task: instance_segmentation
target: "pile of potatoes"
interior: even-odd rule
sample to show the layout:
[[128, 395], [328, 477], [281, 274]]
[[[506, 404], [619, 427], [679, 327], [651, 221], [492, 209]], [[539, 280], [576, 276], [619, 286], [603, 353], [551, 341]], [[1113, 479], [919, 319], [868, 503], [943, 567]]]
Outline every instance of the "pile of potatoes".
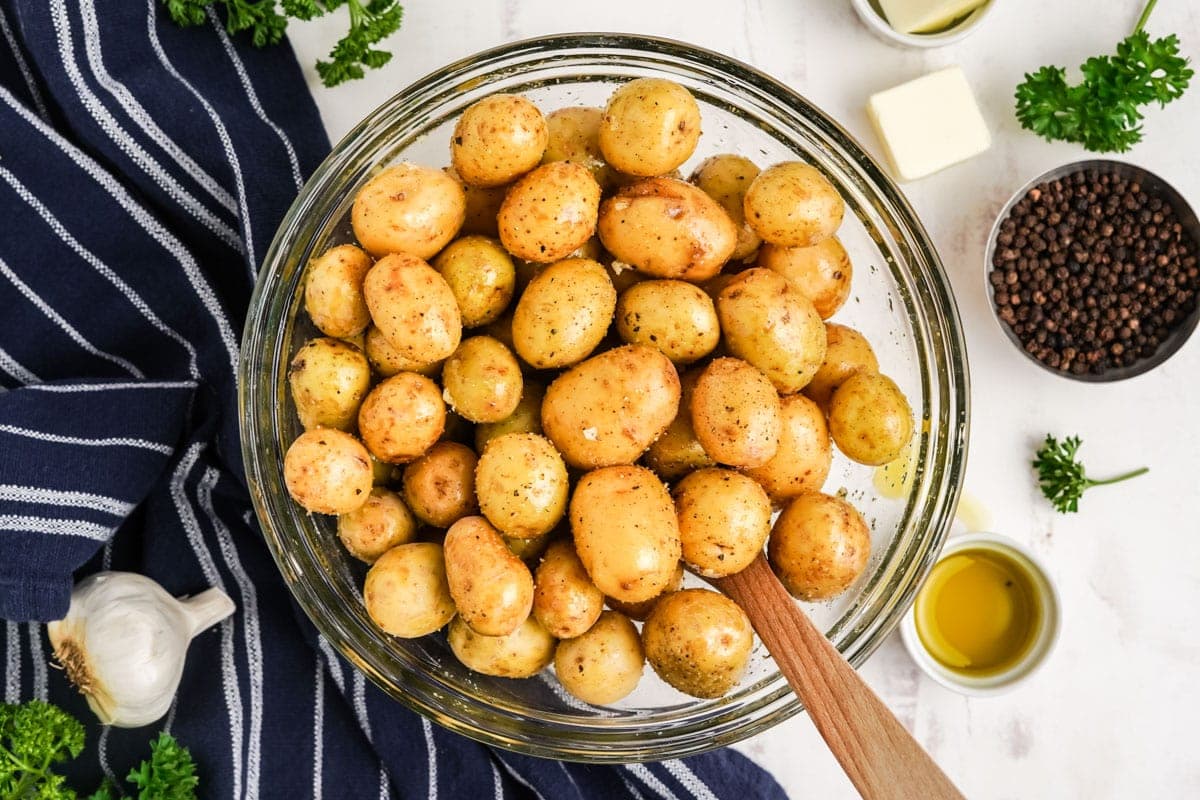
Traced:
[[676, 170], [695, 153], [702, 127], [698, 105], [687, 89], [664, 79], [637, 79], [618, 87], [604, 108], [565, 108], [546, 115], [523, 96], [497, 94], [465, 110], [454, 129], [447, 170], [404, 162], [381, 168], [356, 195], [350, 218], [357, 243], [332, 247], [308, 265], [306, 312], [323, 335], [298, 348], [288, 378], [303, 432], [288, 449], [282, 466], [290, 495], [309, 512], [337, 515], [337, 534], [351, 555], [371, 565], [363, 589], [364, 608], [384, 632], [415, 638], [442, 630], [461, 663], [485, 675], [531, 677], [552, 663], [564, 689], [590, 704], [612, 704], [635, 689], [647, 660], [668, 684], [696, 697], [718, 698], [738, 684], [753, 645], [752, 627], [741, 609], [718, 591], [682, 588], [683, 567], [709, 579], [737, 573], [763, 552], [791, 594], [808, 601], [835, 597], [857, 580], [871, 553], [868, 527], [850, 503], [820, 491], [830, 470], [831, 440], [852, 460], [878, 466], [901, 456], [913, 431], [911, 408], [860, 333], [827, 320], [850, 296], [852, 263], [835, 234], [845, 213], [842, 198], [820, 171], [797, 161], [761, 169], [740, 154], [714, 155], [683, 181]]

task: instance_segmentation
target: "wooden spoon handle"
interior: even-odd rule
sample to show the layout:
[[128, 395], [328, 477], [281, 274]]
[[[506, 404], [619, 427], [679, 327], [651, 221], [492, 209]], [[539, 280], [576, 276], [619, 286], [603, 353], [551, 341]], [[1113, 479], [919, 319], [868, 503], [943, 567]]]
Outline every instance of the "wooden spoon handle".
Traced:
[[746, 570], [713, 582], [744, 609], [757, 633], [806, 708], [818, 730], [862, 797], [868, 800], [937, 800], [954, 798], [962, 800], [961, 793], [831, 643], [808, 619], [773, 573], [762, 554]]

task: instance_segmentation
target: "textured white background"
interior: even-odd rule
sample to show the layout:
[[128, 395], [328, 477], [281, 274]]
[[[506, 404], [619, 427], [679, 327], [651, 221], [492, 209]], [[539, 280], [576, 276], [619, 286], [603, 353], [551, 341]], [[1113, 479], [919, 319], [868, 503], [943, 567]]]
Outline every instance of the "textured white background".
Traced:
[[[389, 43], [396, 56], [389, 66], [358, 83], [329, 90], [320, 87], [310, 65], [344, 29], [342, 19], [292, 26], [292, 37], [332, 139], [337, 140], [368, 111], [415, 79], [453, 60], [506, 41], [556, 32], [601, 31], [637, 32], [675, 38], [730, 54], [780, 78], [833, 115], [877, 157], [883, 156], [862, 108], [868, 94], [946, 64], [961, 63], [973, 84], [995, 139], [991, 152], [904, 188], [937, 243], [953, 283], [966, 331], [972, 375], [972, 429], [966, 489], [990, 510], [993, 528], [1033, 547], [1056, 577], [1064, 605], [1063, 635], [1050, 662], [1030, 682], [999, 698], [966, 699], [925, 679], [893, 636], [862, 670], [868, 680], [970, 798], [1147, 798], [1200, 796], [1200, 749], [1194, 744], [1200, 697], [1200, 335], [1166, 364], [1147, 376], [1113, 385], [1081, 385], [1046, 374], [1016, 352], [992, 319], [983, 290], [982, 262], [986, 236], [999, 207], [1018, 186], [1049, 167], [1086, 157], [1076, 146], [1047, 143], [1020, 130], [1011, 114], [1011, 92], [1023, 73], [1049, 62], [1072, 68], [1090, 55], [1108, 51], [1133, 27], [1141, 0], [1000, 0], [980, 30], [959, 45], [932, 51], [900, 50], [869, 35], [845, 0], [598, 0], [408, 0], [403, 31]], [[771, 771], [796, 798], [851, 798], [854, 791], [803, 715], [739, 746]], [[1132, 483], [1092, 491], [1075, 517], [1056, 516], [1036, 491], [1027, 463], [1044, 433], [1081, 434], [1088, 468], [1098, 476], [1147, 463], [1153, 471]], [[1192, 202], [1200, 205], [1200, 90], [1197, 84], [1183, 100], [1149, 115], [1147, 141], [1125, 157], [1169, 179]], [[1178, 32], [1190, 54], [1200, 59], [1200, 2], [1161, 0], [1148, 26], [1152, 33]]]

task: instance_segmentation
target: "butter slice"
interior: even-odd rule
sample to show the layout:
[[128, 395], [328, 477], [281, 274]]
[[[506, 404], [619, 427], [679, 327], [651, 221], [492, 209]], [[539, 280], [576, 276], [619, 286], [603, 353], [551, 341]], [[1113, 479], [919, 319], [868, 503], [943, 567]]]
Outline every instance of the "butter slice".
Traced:
[[965, 75], [960, 67], [953, 66], [870, 96], [867, 112], [883, 144], [896, 176], [903, 181], [916, 180], [984, 152], [990, 147], [991, 137]]
[[986, 3], [988, 0], [879, 0], [879, 5], [891, 28], [903, 33], [922, 33], [935, 32], [945, 28], [953, 22]]

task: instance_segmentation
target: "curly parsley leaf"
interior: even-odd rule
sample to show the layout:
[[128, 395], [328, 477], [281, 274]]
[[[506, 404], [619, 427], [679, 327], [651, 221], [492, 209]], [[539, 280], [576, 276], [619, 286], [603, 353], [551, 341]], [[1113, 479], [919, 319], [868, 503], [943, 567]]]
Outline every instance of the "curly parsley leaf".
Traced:
[[1037, 450], [1035, 460], [1031, 463], [1037, 472], [1039, 485], [1044, 495], [1060, 513], [1073, 513], [1078, 511], [1078, 502], [1086, 489], [1096, 486], [1120, 482], [1148, 472], [1148, 468], [1144, 467], [1109, 479], [1097, 480], [1088, 478], [1083, 463], [1076, 457], [1082, 440], [1077, 436], [1067, 437], [1060, 443], [1052, 436], [1048, 434], [1042, 446]]
[[32, 798], [43, 800], [75, 800], [76, 793], [65, 785], [65, 778], [51, 771], [51, 766], [78, 756], [84, 745], [84, 728], [76, 719], [55, 706], [41, 701], [33, 701], [20, 705], [0, 704], [0, 797], [21, 800]]
[[195, 800], [198, 780], [195, 774], [195, 764], [188, 750], [180, 745], [172, 736], [164, 732], [151, 745], [151, 757], [129, 773], [127, 780], [139, 789], [138, 800]]

